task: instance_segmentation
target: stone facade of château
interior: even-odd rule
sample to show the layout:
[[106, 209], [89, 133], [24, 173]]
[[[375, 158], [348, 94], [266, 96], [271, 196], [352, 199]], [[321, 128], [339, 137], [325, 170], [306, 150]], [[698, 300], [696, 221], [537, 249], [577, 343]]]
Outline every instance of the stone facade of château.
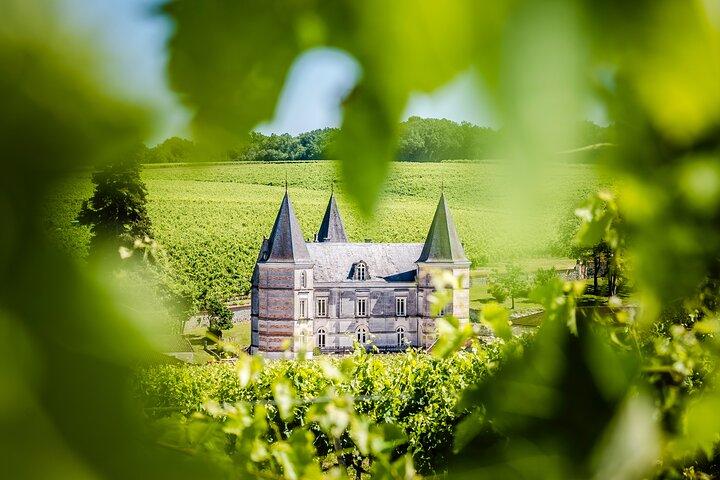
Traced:
[[350, 351], [355, 342], [384, 351], [398, 351], [411, 347], [429, 348], [435, 340], [435, 320], [429, 299], [434, 289], [432, 279], [437, 273], [450, 272], [460, 280], [459, 288], [453, 289], [453, 300], [444, 310], [465, 322], [469, 319], [469, 262], [466, 257], [445, 198], [441, 196], [424, 243], [353, 243], [348, 240], [334, 195], [330, 199], [315, 241], [307, 242], [301, 230], [289, 196], [286, 191], [269, 238], [263, 241], [253, 274], [251, 296], [251, 353], [271, 358], [295, 357], [302, 351], [309, 355], [318, 350], [323, 353], [340, 353]]

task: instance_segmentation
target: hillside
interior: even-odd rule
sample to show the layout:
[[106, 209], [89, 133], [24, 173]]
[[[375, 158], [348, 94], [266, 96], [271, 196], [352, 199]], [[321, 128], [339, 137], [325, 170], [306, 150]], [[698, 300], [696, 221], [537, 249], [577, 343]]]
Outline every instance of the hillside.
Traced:
[[[312, 238], [320, 223], [333, 178], [339, 178], [336, 162], [322, 161], [295, 163], [259, 163], [156, 165], [145, 168], [143, 176], [149, 191], [149, 209], [157, 239], [168, 253], [171, 269], [163, 274], [173, 290], [194, 299], [205, 289], [216, 290], [227, 298], [247, 294], [251, 271], [263, 236], [268, 236], [284, 190], [285, 175], [289, 178], [289, 189], [305, 238]], [[541, 201], [535, 202], [536, 210], [519, 213], [506, 204], [507, 192], [514, 180], [511, 172], [496, 162], [448, 162], [444, 163], [394, 163], [374, 219], [363, 219], [343, 195], [341, 184], [337, 183], [335, 189], [348, 234], [353, 241], [400, 242], [421, 242], [427, 233], [442, 184], [468, 255], [475, 267], [503, 261], [512, 256], [537, 256], [560, 255], [567, 244], [566, 224], [571, 221], [574, 206], [602, 182], [591, 165], [556, 165], [543, 184]], [[82, 202], [92, 191], [88, 171], [62, 182], [48, 201], [47, 226], [62, 247], [74, 255], [83, 256], [87, 249], [89, 230], [72, 222]]]

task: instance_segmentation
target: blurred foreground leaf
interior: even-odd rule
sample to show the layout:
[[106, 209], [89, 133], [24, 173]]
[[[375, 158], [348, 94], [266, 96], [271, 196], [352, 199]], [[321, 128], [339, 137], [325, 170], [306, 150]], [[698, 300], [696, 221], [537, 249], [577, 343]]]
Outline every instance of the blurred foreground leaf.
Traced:
[[47, 241], [39, 220], [42, 216], [42, 202], [54, 182], [75, 169], [95, 163], [111, 161], [141, 139], [145, 131], [145, 112], [105, 94], [88, 73], [94, 69], [92, 58], [76, 40], [51, 22], [54, 1], [12, 1], [3, 3], [3, 24], [0, 28], [0, 103], [3, 107], [3, 119], [0, 123], [0, 145], [5, 157], [0, 178], [0, 214], [3, 226], [0, 230], [0, 314], [6, 365], [0, 372], [3, 393], [0, 397], [0, 447], [4, 454], [3, 474], [8, 478], [128, 478], [135, 477], [181, 479], [203, 474], [214, 478], [214, 470], [201, 465], [198, 460], [153, 445], [144, 435], [145, 427], [128, 389], [134, 365], [157, 358], [142, 335], [120, 312], [114, 300], [95, 280]]

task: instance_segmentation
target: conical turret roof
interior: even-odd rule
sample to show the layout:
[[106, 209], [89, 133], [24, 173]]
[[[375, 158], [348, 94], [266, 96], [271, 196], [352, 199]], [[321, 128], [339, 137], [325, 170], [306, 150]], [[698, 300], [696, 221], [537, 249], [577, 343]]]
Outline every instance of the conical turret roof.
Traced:
[[317, 235], [317, 240], [320, 242], [324, 242], [347, 243], [348, 240], [344, 228], [341, 216], [333, 193], [331, 194], [320, 228]]
[[417, 262], [458, 262], [467, 263], [468, 261], [456, 230], [451, 213], [448, 207], [443, 194], [442, 193], [420, 257]]
[[268, 243], [266, 262], [300, 262], [305, 261], [310, 262], [310, 258], [304, 238], [287, 191], [286, 191], [274, 224]]

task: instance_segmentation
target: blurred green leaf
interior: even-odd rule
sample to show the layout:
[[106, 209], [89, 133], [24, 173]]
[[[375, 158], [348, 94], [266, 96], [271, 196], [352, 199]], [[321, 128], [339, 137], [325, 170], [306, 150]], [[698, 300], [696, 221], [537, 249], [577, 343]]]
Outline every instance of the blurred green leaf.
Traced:
[[287, 422], [291, 421], [294, 417], [295, 401], [296, 403], [295, 394], [291, 385], [287, 381], [279, 380], [273, 384], [272, 393], [281, 418]]
[[481, 322], [488, 326], [498, 338], [500, 338], [506, 341], [512, 338], [511, 324], [509, 318], [509, 311], [504, 307], [496, 303], [492, 302], [485, 305], [484, 306], [481, 312]]

